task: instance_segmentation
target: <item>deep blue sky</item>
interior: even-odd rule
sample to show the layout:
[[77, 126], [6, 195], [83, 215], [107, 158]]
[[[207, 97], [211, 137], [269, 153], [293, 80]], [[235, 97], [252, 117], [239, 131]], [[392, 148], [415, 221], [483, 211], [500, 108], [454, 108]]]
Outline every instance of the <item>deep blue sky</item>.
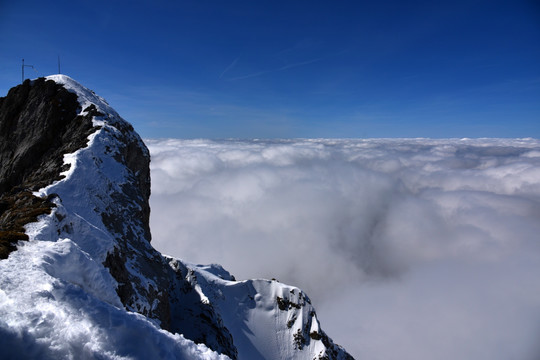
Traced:
[[145, 137], [211, 138], [342, 137], [540, 137], [540, 6], [537, 0], [402, 1], [182, 1], [176, 0], [140, 1], [16, 1], [0, 0], [0, 97], [21, 81], [21, 59], [35, 66], [39, 73], [26, 69], [29, 78], [57, 73], [57, 54], [61, 57], [62, 71], [101, 95]]

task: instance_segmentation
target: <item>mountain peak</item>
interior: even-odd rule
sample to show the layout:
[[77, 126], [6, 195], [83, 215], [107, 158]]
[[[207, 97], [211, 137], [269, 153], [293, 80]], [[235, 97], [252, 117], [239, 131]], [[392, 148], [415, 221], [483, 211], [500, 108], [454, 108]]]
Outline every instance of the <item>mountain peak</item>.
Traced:
[[6, 248], [5, 259], [0, 261], [0, 342], [8, 352], [7, 356], [31, 358], [86, 357], [114, 358], [119, 357], [192, 359], [196, 358], [295, 359], [346, 359], [351, 357], [322, 331], [309, 298], [298, 289], [274, 281], [260, 280], [237, 281], [219, 265], [197, 266], [161, 255], [150, 245], [149, 208], [150, 185], [149, 152], [137, 133], [105, 100], [66, 75], [54, 75], [23, 83], [10, 91], [7, 97], [0, 99], [1, 146], [0, 239]]

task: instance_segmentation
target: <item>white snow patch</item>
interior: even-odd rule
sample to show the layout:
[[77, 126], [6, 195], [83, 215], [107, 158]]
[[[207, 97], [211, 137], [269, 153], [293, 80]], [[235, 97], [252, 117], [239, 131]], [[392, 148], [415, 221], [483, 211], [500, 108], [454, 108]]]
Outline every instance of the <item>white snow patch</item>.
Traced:
[[173, 335], [160, 329], [141, 315], [124, 311], [114, 290], [114, 281], [103, 267], [95, 262], [68, 238], [55, 242], [32, 241], [21, 243], [19, 250], [10, 254], [9, 258], [0, 262], [0, 344], [3, 358], [48, 359], [66, 358], [141, 359], [227, 359], [201, 345], [197, 345], [177, 334]]
[[[184, 263], [195, 272], [197, 284], [221, 315], [225, 325], [233, 336], [239, 360], [260, 359], [285, 359], [311, 360], [324, 352], [325, 347], [322, 341], [309, 338], [309, 330], [319, 331], [319, 324], [309, 299], [300, 289], [280, 283], [274, 280], [248, 280], [236, 282], [224, 279], [214, 267]], [[308, 343], [299, 347], [294, 341], [296, 332], [304, 332], [304, 325], [308, 333], [302, 333]], [[289, 309], [280, 309], [278, 302], [278, 297], [293, 304]]]

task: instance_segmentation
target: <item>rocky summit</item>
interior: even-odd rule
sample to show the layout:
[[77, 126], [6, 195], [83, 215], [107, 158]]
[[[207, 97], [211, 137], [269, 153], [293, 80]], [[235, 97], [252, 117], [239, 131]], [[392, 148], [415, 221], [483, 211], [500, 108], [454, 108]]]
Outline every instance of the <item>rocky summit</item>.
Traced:
[[219, 265], [194, 265], [162, 255], [152, 247], [149, 224], [150, 156], [145, 144], [131, 126], [102, 98], [67, 76], [53, 75], [24, 83], [10, 90], [7, 96], [0, 99], [0, 268], [0, 339], [2, 358], [53, 359], [61, 358], [142, 359], [352, 359], [345, 350], [333, 342], [321, 328], [311, 301], [300, 289], [270, 280], [237, 280]]

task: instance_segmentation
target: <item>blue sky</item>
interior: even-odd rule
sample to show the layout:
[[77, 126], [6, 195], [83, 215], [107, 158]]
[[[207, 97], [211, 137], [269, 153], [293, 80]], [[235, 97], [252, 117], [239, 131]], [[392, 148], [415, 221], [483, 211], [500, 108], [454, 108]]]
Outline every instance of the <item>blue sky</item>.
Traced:
[[62, 71], [102, 96], [145, 137], [209, 138], [342, 137], [540, 137], [540, 5], [534, 0], [497, 1], [254, 1], [72, 1], [9, 1], [0, 0], [0, 96], [21, 81], [21, 59], [35, 66], [37, 72], [27, 67], [27, 77], [44, 76], [57, 72], [57, 56], [60, 55]]

